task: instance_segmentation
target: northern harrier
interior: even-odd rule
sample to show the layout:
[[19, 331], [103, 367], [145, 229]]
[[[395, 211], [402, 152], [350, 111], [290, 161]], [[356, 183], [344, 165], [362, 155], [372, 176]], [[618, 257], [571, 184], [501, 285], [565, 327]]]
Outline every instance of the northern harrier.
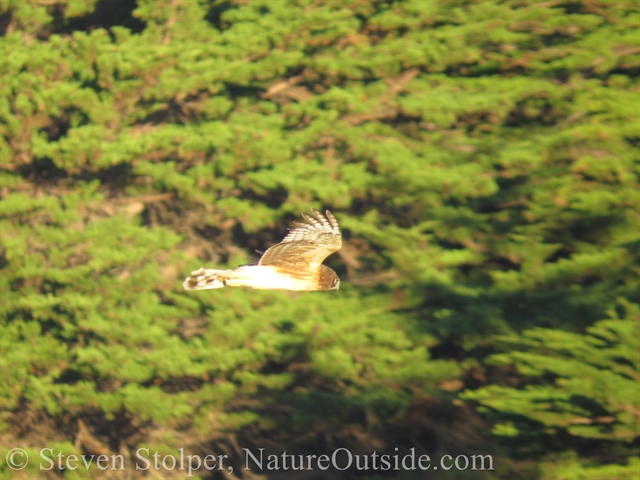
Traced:
[[192, 272], [183, 284], [185, 290], [213, 289], [228, 286], [241, 286], [258, 289], [305, 291], [317, 291], [338, 290], [340, 281], [336, 273], [322, 263], [324, 259], [341, 248], [341, 234], [336, 218], [328, 210], [325, 217], [317, 209], [312, 209], [313, 217], [302, 212], [302, 216], [308, 223], [294, 222], [295, 226], [281, 242], [269, 248], [262, 256], [257, 264], [242, 266], [232, 270], [200, 269]]

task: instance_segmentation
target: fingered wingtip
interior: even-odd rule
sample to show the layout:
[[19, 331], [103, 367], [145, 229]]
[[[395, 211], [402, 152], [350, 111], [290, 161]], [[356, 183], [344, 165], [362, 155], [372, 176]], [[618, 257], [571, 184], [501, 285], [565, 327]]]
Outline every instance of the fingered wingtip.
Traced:
[[294, 225], [299, 228], [317, 228], [328, 227], [337, 233], [340, 231], [339, 225], [337, 219], [329, 209], [325, 210], [325, 214], [322, 214], [319, 210], [312, 206], [311, 211], [313, 216], [301, 211], [301, 217], [308, 223], [294, 222]]

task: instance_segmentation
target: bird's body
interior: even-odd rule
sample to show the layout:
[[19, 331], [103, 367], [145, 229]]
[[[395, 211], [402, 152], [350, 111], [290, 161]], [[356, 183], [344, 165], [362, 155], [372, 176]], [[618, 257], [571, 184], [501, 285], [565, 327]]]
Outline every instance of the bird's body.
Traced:
[[341, 248], [341, 235], [337, 221], [328, 210], [324, 217], [319, 211], [312, 209], [314, 217], [305, 214], [301, 214], [308, 223], [297, 223], [283, 241], [269, 248], [260, 259], [257, 265], [248, 265], [229, 270], [201, 269], [192, 272], [183, 285], [186, 290], [214, 289], [229, 286], [236, 287], [240, 286], [257, 289], [309, 291], [338, 290], [340, 282], [336, 272], [321, 263], [327, 256]]
[[[291, 271], [281, 269], [281, 267], [256, 265], [245, 265], [232, 270], [201, 269], [194, 271], [186, 281], [184, 287], [189, 290], [221, 288], [227, 286], [235, 287], [242, 286], [258, 289], [304, 291], [324, 290], [316, 287], [323, 284], [321, 277], [331, 277], [331, 273], [336, 273], [328, 267], [321, 265], [317, 275], [308, 275], [303, 272], [293, 276]], [[331, 271], [326, 273], [325, 269]]]

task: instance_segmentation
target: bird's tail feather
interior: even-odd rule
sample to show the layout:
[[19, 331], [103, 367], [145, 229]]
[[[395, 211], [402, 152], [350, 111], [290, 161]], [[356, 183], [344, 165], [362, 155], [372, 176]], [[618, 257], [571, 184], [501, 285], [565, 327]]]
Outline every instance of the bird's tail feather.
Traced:
[[185, 290], [197, 290], [221, 288], [227, 285], [227, 283], [234, 271], [232, 270], [221, 270], [201, 268], [190, 273], [192, 274], [184, 281], [183, 286]]

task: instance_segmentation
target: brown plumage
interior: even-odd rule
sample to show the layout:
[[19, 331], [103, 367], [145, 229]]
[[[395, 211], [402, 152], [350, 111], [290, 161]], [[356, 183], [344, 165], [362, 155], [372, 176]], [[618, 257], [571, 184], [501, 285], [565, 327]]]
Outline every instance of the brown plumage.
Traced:
[[304, 213], [301, 214], [307, 223], [295, 222], [295, 226], [281, 242], [269, 248], [255, 265], [242, 266], [231, 270], [200, 269], [192, 272], [182, 285], [187, 290], [213, 289], [228, 286], [241, 286], [258, 289], [305, 291], [315, 291], [338, 290], [340, 281], [336, 273], [322, 263], [326, 257], [340, 249], [342, 244], [341, 234], [337, 220], [328, 210], [324, 216], [318, 210], [312, 209], [313, 217]]

